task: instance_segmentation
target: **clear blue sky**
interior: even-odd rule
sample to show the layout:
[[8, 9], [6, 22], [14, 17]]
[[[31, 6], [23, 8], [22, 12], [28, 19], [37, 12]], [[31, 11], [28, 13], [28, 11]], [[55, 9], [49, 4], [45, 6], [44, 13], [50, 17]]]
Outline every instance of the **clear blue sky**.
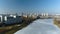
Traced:
[[48, 13], [52, 14], [50, 13], [55, 14], [60, 13], [60, 0], [0, 0], [0, 13], [19, 13], [23, 12], [28, 13], [26, 12], [31, 13], [31, 12], [34, 13]]

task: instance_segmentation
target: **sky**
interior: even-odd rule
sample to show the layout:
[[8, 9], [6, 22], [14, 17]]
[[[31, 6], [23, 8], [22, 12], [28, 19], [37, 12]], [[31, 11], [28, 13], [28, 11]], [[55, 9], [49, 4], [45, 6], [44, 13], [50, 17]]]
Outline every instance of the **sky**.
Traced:
[[34, 22], [21, 30], [18, 31], [14, 34], [60, 34], [60, 28], [59, 28], [55, 25], [53, 23], [53, 19], [46, 19], [42, 20], [44, 19], [40, 19], [35, 21]]
[[56, 14], [60, 14], [60, 0], [0, 0], [0, 14], [9, 13], [7, 14], [11, 13], [9, 14], [15, 14], [16, 13], [21, 14], [22, 12], [25, 13], [39, 13], [37, 14], [43, 13]]

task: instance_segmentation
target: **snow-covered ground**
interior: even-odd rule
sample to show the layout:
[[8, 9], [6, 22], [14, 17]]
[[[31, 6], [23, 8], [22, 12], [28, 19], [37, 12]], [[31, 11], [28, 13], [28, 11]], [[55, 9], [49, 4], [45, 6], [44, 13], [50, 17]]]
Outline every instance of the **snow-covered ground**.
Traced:
[[29, 25], [25, 28], [23, 28], [23, 29], [16, 32], [15, 34], [60, 34], [60, 30], [57, 26], [53, 24], [53, 19], [40, 19], [33, 22], [33, 23]]

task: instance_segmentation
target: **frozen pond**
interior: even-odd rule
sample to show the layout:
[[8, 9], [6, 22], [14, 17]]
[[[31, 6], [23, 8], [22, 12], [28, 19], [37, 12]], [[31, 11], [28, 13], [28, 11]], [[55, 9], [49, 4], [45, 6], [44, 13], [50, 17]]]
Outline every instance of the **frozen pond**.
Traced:
[[16, 32], [15, 34], [60, 34], [60, 30], [57, 26], [53, 24], [53, 19], [41, 19], [34, 21], [34, 22], [25, 28], [23, 28], [23, 29]]

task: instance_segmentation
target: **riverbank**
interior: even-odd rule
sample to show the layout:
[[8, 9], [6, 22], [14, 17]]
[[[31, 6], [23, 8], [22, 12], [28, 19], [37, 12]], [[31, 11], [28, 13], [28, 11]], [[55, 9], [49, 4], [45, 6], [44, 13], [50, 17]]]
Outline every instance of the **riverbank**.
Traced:
[[12, 34], [25, 27], [31, 23], [33, 23], [31, 22], [35, 20], [36, 19], [30, 18], [23, 17], [24, 20], [22, 24], [18, 24], [7, 26], [0, 27], [0, 33], [7, 34]]

